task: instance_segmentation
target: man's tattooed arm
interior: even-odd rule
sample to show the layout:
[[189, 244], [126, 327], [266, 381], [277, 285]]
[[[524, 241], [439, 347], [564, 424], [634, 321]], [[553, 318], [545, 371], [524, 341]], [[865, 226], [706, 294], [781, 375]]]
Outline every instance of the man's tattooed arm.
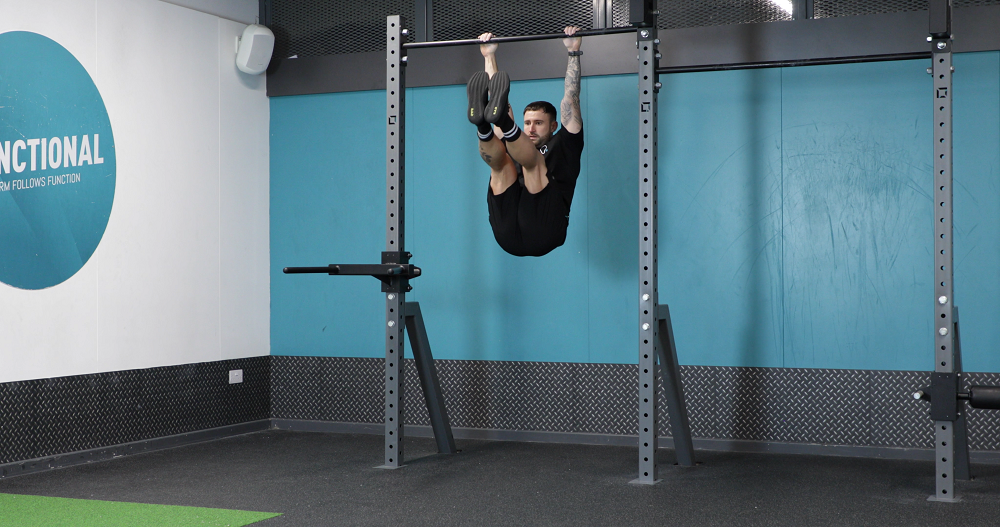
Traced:
[[561, 122], [564, 128], [571, 133], [579, 133], [582, 129], [582, 119], [580, 105], [580, 90], [581, 68], [580, 56], [569, 56], [565, 81], [565, 87], [564, 96], [561, 102], [560, 108], [561, 112]]

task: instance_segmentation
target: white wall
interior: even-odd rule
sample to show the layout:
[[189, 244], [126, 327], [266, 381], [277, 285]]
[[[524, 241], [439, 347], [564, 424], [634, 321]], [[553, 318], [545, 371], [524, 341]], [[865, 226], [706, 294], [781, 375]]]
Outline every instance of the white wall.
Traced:
[[189, 8], [198, 11], [214, 15], [234, 21], [250, 24], [254, 23], [259, 13], [259, 0], [162, 0], [169, 3]]
[[[264, 76], [250, 77], [236, 70], [234, 43], [244, 24], [158, 0], [0, 0], [0, 33], [15, 30], [33, 31], [61, 43], [85, 66], [101, 92], [111, 120], [116, 143], [117, 183], [114, 206], [107, 229], [97, 252], [77, 274], [60, 285], [40, 291], [24, 291], [0, 283], [0, 382], [268, 355], [269, 351], [268, 129], [269, 113]], [[240, 12], [248, 1], [218, 2], [221, 14]]]

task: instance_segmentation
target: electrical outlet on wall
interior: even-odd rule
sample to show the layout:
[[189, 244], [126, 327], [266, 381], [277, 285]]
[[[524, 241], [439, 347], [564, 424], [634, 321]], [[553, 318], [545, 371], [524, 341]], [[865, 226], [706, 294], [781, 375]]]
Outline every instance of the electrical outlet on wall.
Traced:
[[242, 383], [243, 381], [243, 369], [239, 369], [235, 370], [229, 370], [229, 384]]

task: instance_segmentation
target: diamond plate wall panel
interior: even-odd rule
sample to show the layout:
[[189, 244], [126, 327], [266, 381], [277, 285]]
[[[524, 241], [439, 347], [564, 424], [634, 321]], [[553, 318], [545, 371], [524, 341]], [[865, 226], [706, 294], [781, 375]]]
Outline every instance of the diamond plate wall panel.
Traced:
[[[871, 436], [868, 444], [873, 446], [896, 447], [933, 448], [933, 426], [929, 416], [929, 405], [921, 401], [916, 401], [911, 397], [914, 392], [930, 384], [930, 372], [894, 371], [866, 371], [867, 379], [859, 377], [858, 382], [866, 382], [870, 390], [864, 402], [871, 410]], [[997, 443], [1000, 445], [1000, 435]]]
[[[933, 439], [927, 404], [912, 399], [911, 393], [929, 383], [929, 373], [891, 371], [694, 367], [682, 367], [693, 436], [726, 439], [869, 446], [931, 448]], [[665, 422], [665, 411], [661, 407], [661, 423]]]
[[[140, 370], [134, 370], [0, 384], [0, 464], [107, 446], [270, 418], [270, 357], [252, 358]], [[228, 385], [230, 369], [244, 369], [244, 383]]]
[[433, 40], [448, 40], [474, 38], [483, 33], [489, 31], [499, 36], [529, 35], [561, 32], [566, 25], [573, 25], [587, 29], [592, 28], [594, 21], [594, 5], [592, 0], [519, 0], [500, 2], [489, 0], [433, 0]]
[[272, 418], [369, 423], [382, 422], [384, 411], [383, 407], [384, 368], [382, 359], [272, 356]]
[[[913, 400], [911, 393], [930, 384], [929, 372], [683, 366], [682, 373], [693, 436], [702, 438], [881, 447], [932, 448], [933, 434], [927, 403]], [[637, 369], [635, 365], [441, 360], [435, 361], [451, 424], [456, 427], [627, 435], [637, 434]], [[380, 423], [382, 419], [382, 359], [353, 359], [306, 357], [273, 357], [274, 417], [347, 422]], [[1000, 450], [1000, 412], [971, 411], [968, 415], [970, 446], [978, 450]], [[406, 424], [430, 425], [413, 362], [405, 361]], [[969, 383], [1000, 385], [1000, 374], [967, 374]], [[671, 435], [664, 396], [660, 391], [661, 435]]]
[[[756, 23], [791, 20], [792, 16], [769, 0], [658, 0], [657, 7], [660, 13], [657, 17], [657, 26], [661, 29], [669, 29], [699, 27], [734, 24]], [[612, 22], [615, 27], [629, 26], [629, 0], [611, 0], [611, 12]]]
[[280, 58], [294, 56], [312, 56], [385, 50], [385, 31], [386, 17], [390, 15], [402, 15], [408, 24], [414, 20], [415, 5], [413, 0], [354, 1], [350, 0], [272, 0], [271, 27], [276, 37], [274, 56]]
[[34, 396], [41, 381], [23, 381], [0, 384], [0, 464], [7, 461], [29, 459], [35, 457], [36, 446], [33, 440], [35, 424], [35, 403]]
[[[0, 384], [0, 464], [184, 433], [269, 418], [368, 423], [380, 423], [383, 416], [382, 359], [274, 356]], [[705, 367], [683, 366], [682, 373], [693, 435], [702, 438], [884, 447], [930, 448], [934, 440], [928, 404], [913, 400], [911, 393], [930, 384], [930, 372]], [[633, 365], [480, 361], [437, 361], [438, 372], [452, 426], [471, 428], [636, 435], [637, 366]], [[1000, 450], [1000, 412], [968, 410], [969, 444], [973, 450]], [[430, 424], [413, 360], [405, 361], [407, 424]], [[965, 373], [964, 385], [1000, 385], [1000, 373]], [[670, 436], [665, 400], [661, 392], [661, 435]], [[244, 369], [244, 384], [228, 385], [229, 369]]]
[[[575, 400], [580, 404], [578, 424], [579, 429], [601, 434], [634, 435], [638, 433], [638, 420], [639, 374], [637, 365], [603, 364], [579, 364], [576, 384], [572, 387]], [[661, 411], [665, 410], [662, 386], [659, 394]], [[670, 420], [661, 415], [659, 421], [664, 424]]]

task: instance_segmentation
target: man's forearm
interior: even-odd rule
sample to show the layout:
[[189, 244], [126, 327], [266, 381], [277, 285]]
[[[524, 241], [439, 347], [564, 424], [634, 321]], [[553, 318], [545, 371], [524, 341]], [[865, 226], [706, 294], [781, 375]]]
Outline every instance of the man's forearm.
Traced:
[[578, 133], [582, 127], [582, 121], [580, 103], [581, 63], [580, 56], [576, 55], [571, 55], [568, 59], [567, 70], [564, 83], [564, 96], [561, 102], [561, 123], [570, 133]]
[[492, 78], [498, 70], [497, 62], [495, 54], [491, 54], [484, 57], [485, 63], [484, 68], [488, 75]]

